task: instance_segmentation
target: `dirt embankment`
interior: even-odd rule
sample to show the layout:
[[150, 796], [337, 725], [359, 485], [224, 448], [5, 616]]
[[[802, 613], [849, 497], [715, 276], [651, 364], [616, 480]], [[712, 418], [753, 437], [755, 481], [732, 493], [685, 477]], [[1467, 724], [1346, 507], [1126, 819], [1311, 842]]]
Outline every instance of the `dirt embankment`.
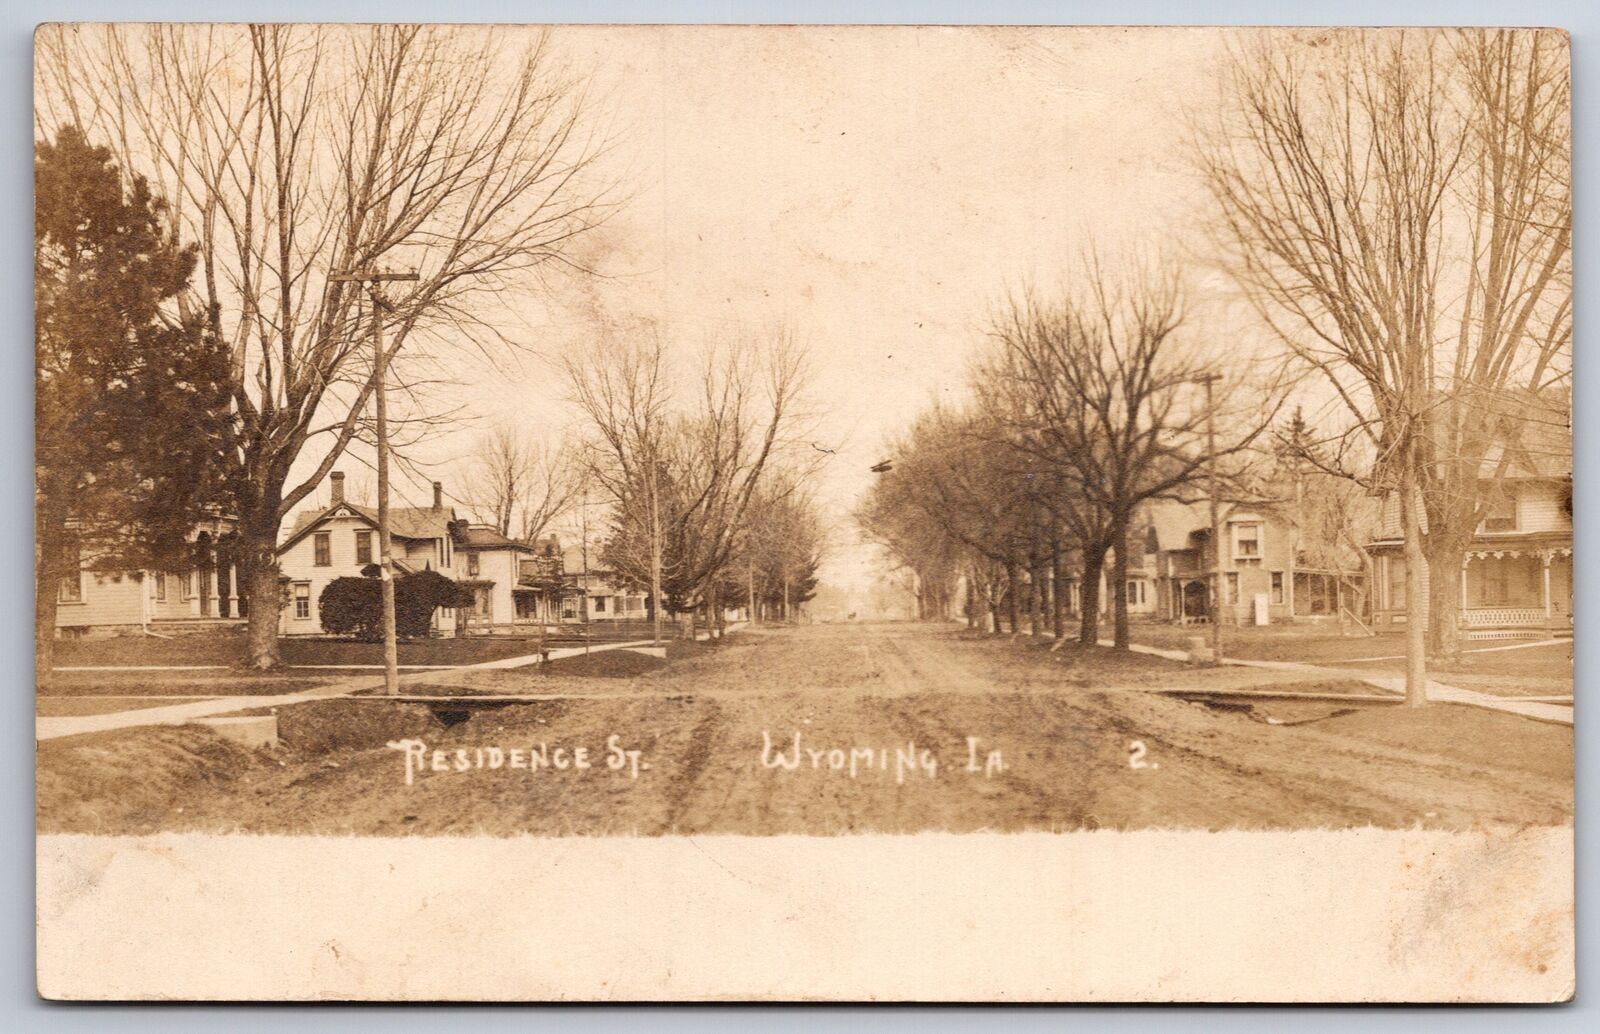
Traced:
[[40, 744], [39, 828], [143, 833], [157, 829], [309, 833], [651, 834], [717, 832], [758, 834], [1180, 827], [1205, 829], [1406, 826], [1453, 828], [1569, 822], [1572, 814], [1572, 729], [1454, 705], [1416, 709], [1302, 701], [1245, 707], [1191, 702], [1138, 691], [1151, 684], [1202, 685], [1211, 676], [1166, 663], [1115, 658], [1097, 672], [1095, 654], [1056, 653], [923, 630], [845, 628], [749, 634], [638, 676], [601, 679], [511, 672], [533, 693], [554, 682], [608, 683], [607, 693], [499, 707], [399, 704], [378, 700], [335, 700], [283, 708], [277, 751], [243, 751], [195, 728], [140, 730]]

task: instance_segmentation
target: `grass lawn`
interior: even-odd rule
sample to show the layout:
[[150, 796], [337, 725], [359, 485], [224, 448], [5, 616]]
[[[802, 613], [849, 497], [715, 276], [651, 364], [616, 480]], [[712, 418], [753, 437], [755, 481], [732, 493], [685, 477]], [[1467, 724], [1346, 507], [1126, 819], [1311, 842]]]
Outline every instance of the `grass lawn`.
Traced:
[[[1370, 660], [1370, 667], [1402, 671], [1405, 642], [1403, 636], [1341, 636], [1330, 626], [1226, 626], [1223, 631], [1223, 655], [1240, 659], [1354, 664]], [[1520, 641], [1480, 640], [1467, 643], [1460, 664], [1429, 666], [1432, 673], [1536, 675], [1543, 677], [1570, 676], [1572, 640], [1562, 639], [1543, 645], [1511, 650], [1500, 649]], [[1208, 626], [1182, 627], [1150, 623], [1134, 623], [1132, 634], [1135, 643], [1166, 648], [1187, 649], [1189, 639], [1200, 636], [1208, 646], [1211, 638]]]
[[[537, 654], [541, 647], [540, 640], [508, 637], [430, 639], [398, 643], [399, 665], [462, 665]], [[383, 643], [315, 638], [286, 638], [279, 640], [283, 663], [291, 665], [381, 665], [383, 661]]]
[[350, 677], [336, 672], [315, 676], [302, 671], [262, 673], [233, 670], [211, 671], [173, 671], [55, 672], [50, 688], [38, 695], [45, 698], [115, 695], [216, 697], [221, 696], [272, 695], [290, 693]]
[[[234, 666], [244, 659], [244, 633], [232, 632], [164, 638], [132, 636], [60, 641], [55, 644], [54, 667], [149, 666]], [[539, 640], [508, 637], [462, 639], [429, 639], [397, 644], [400, 665], [461, 665], [537, 653]], [[288, 665], [382, 665], [382, 644], [333, 639], [287, 637], [279, 641], [284, 663]]]
[[61, 697], [44, 697], [36, 700], [36, 715], [40, 717], [64, 717], [94, 715], [189, 703], [209, 698], [190, 696], [152, 697], [146, 696], [110, 697], [86, 697], [65, 696]]

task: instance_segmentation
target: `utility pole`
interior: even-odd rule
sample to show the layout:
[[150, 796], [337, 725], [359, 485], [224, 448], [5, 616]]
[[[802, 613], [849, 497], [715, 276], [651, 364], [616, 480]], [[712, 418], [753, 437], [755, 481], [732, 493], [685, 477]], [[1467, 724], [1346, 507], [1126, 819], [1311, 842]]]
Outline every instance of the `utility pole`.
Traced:
[[372, 307], [372, 335], [374, 351], [375, 423], [377, 446], [378, 519], [380, 548], [382, 619], [384, 640], [385, 694], [392, 696], [398, 695], [398, 673], [394, 583], [389, 516], [389, 453], [386, 404], [386, 359], [382, 336], [382, 309], [388, 307], [379, 294], [377, 283], [420, 279], [415, 271], [398, 273], [369, 270], [353, 270], [330, 275], [329, 282], [340, 283], [348, 282], [365, 284]]
[[590, 613], [587, 602], [590, 585], [588, 549], [588, 523], [587, 516], [589, 503], [587, 483], [585, 484], [581, 505], [581, 549], [582, 579], [580, 601], [584, 626], [584, 652], [586, 656], [590, 653], [590, 642], [592, 631], [590, 623]]
[[1222, 658], [1222, 624], [1224, 577], [1222, 567], [1222, 547], [1215, 428], [1214, 384], [1222, 375], [1215, 373], [1208, 373], [1196, 379], [1206, 387], [1206, 422], [1210, 520], [1214, 559], [1213, 584], [1211, 615], [1213, 663], [1220, 663]]

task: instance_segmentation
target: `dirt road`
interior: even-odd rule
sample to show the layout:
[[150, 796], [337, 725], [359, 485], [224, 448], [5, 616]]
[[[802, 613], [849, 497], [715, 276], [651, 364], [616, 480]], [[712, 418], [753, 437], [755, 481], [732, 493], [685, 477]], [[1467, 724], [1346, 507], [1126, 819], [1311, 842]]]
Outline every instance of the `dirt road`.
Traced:
[[424, 705], [350, 699], [298, 705], [280, 712], [282, 748], [253, 753], [192, 728], [144, 730], [43, 743], [39, 751], [39, 820], [41, 830], [123, 832], [181, 829], [380, 834], [481, 832], [495, 834], [835, 833], [1049, 829], [1404, 827], [1464, 828], [1570, 822], [1572, 814], [1572, 729], [1448, 704], [1421, 709], [1322, 701], [1204, 704], [1146, 692], [1153, 687], [1285, 686], [1293, 676], [1245, 669], [1192, 669], [1160, 659], [975, 638], [953, 629], [848, 625], [748, 631], [657, 670], [608, 679], [532, 671], [453, 673], [419, 693], [549, 693], [560, 699], [439, 715]]

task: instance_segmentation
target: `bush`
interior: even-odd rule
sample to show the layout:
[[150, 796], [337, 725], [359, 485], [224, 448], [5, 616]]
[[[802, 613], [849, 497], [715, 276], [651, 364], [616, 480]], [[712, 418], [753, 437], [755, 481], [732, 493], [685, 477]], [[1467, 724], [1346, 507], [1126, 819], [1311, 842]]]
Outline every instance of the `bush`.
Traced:
[[319, 596], [320, 623], [324, 631], [336, 635], [350, 635], [362, 640], [373, 641], [382, 638], [381, 582], [377, 579], [357, 577], [340, 577], [329, 583]]
[[456, 608], [473, 605], [472, 592], [446, 576], [434, 571], [423, 571], [415, 574], [403, 576], [396, 581], [396, 619], [397, 635], [406, 638], [423, 637], [429, 634], [433, 614], [436, 608]]
[[[349, 635], [361, 640], [376, 641], [382, 638], [382, 592], [380, 579], [369, 577], [340, 577], [329, 583], [318, 598], [322, 630], [334, 635]], [[398, 638], [416, 638], [429, 636], [433, 614], [436, 609], [470, 606], [473, 601], [471, 591], [445, 576], [432, 570], [399, 577], [395, 583], [396, 634]]]

